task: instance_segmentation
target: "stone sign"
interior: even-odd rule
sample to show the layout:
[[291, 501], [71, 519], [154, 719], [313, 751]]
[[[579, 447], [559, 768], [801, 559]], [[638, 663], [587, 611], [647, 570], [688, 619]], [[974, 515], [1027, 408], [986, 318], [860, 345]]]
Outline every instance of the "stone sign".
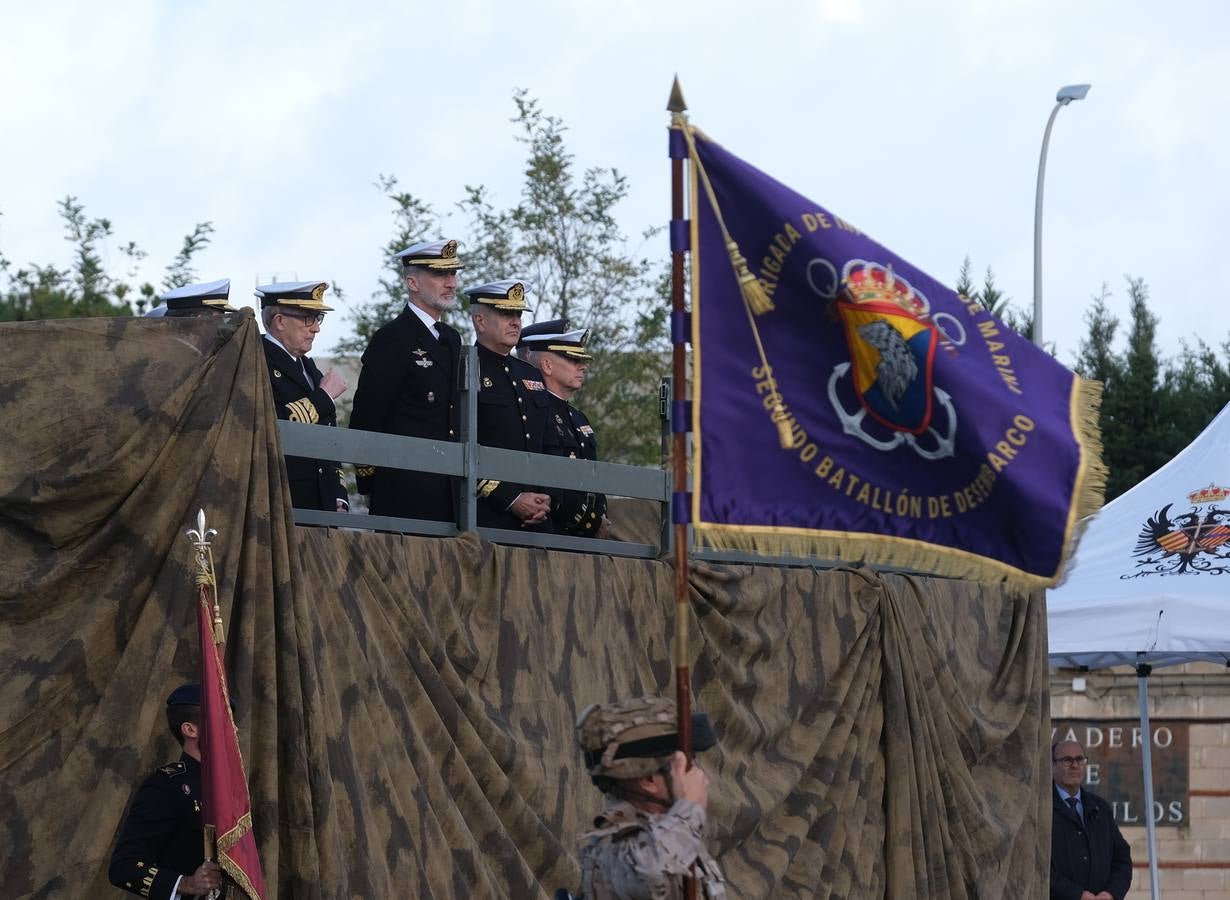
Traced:
[[[1052, 721], [1052, 743], [1072, 739], [1081, 744], [1088, 759], [1085, 783], [1091, 791], [1103, 797], [1113, 808], [1116, 821], [1122, 826], [1142, 826], [1146, 825], [1142, 760], [1142, 731], [1139, 720], [1085, 720], [1057, 719]], [[1154, 807], [1153, 816], [1157, 826], [1179, 826], [1187, 823], [1189, 812], [1189, 762], [1188, 721], [1151, 720]]]

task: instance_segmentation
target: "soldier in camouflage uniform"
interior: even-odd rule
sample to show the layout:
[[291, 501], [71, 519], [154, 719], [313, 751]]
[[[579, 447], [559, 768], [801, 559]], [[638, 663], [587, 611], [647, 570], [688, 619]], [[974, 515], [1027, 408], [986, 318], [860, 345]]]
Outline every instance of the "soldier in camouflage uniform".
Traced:
[[[726, 897], [725, 883], [717, 863], [704, 848], [703, 835], [706, 818], [708, 778], [698, 766], [688, 769], [685, 755], [676, 750], [676, 707], [672, 701], [651, 696], [609, 705], [593, 705], [582, 712], [577, 723], [577, 737], [593, 782], [606, 795], [607, 807], [595, 820], [594, 829], [580, 836], [583, 900], [675, 900], [683, 897], [683, 881], [690, 873], [698, 882], [699, 896], [715, 900]], [[692, 719], [693, 746], [699, 752], [717, 743], [706, 714], [695, 714]]]

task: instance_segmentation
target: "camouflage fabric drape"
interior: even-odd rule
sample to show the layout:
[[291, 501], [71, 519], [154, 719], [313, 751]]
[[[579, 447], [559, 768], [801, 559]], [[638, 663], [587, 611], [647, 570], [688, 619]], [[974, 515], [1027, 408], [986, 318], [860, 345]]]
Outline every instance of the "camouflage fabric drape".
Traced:
[[[106, 882], [106, 864], [131, 791], [145, 773], [177, 754], [162, 717], [165, 695], [194, 671], [193, 592], [185, 532], [201, 505], [220, 534], [214, 547], [230, 677], [251, 785], [257, 838], [271, 897], [546, 897], [558, 886], [578, 886], [574, 838], [601, 804], [580, 766], [571, 731], [577, 712], [591, 702], [670, 689], [671, 566], [664, 563], [497, 547], [470, 536], [447, 540], [293, 527], [256, 323], [246, 315], [232, 320], [86, 320], [0, 326], [0, 559], [0, 882], [5, 897], [119, 897]], [[692, 572], [696, 706], [711, 713], [722, 744], [701, 760], [712, 775], [711, 842], [737, 897], [1035, 897], [1046, 893], [1048, 839], [1045, 627], [1042, 600], [967, 583], [843, 571], [696, 564]]]

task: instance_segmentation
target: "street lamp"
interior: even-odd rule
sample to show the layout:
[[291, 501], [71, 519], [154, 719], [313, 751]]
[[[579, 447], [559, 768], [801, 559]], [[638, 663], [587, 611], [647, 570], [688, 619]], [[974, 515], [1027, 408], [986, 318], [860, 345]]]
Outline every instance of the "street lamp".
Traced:
[[1034, 296], [1033, 333], [1034, 343], [1039, 347], [1043, 347], [1042, 334], [1041, 246], [1042, 209], [1044, 177], [1048, 144], [1054, 120], [1060, 109], [1075, 100], [1083, 100], [1092, 85], [1087, 84], [1065, 85], [1056, 94], [1056, 104], [1051, 113], [1047, 123], [1042, 144], [1037, 180], [1034, 233]]

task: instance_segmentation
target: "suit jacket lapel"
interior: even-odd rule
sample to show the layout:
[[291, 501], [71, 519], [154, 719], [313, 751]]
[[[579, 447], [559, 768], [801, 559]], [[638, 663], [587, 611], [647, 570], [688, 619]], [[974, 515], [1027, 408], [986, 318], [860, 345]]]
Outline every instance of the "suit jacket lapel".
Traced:
[[[440, 340], [414, 312], [408, 308], [402, 314], [408, 318], [413, 337], [411, 343], [417, 345], [408, 351], [413, 353], [415, 349], [425, 349], [428, 355], [434, 363], [444, 366], [449, 366], [451, 361], [447, 346], [444, 341]], [[437, 326], [443, 336], [445, 326], [441, 323]], [[421, 354], [415, 354], [416, 359], [422, 359]]]
[[1060, 795], [1058, 790], [1052, 783], [1052, 793], [1054, 806], [1066, 816], [1073, 823], [1084, 827], [1084, 824], [1075, 809], [1067, 804], [1066, 800]]
[[283, 349], [269, 340], [262, 338], [266, 346], [266, 351], [270, 359], [285, 376], [290, 378], [297, 384], [309, 393], [314, 389], [305, 379], [303, 369], [299, 362]]
[[439, 322], [437, 326], [440, 332], [441, 338], [440, 343], [444, 346], [452, 371], [457, 371], [461, 348], [461, 338], [459, 332], [444, 322]]

